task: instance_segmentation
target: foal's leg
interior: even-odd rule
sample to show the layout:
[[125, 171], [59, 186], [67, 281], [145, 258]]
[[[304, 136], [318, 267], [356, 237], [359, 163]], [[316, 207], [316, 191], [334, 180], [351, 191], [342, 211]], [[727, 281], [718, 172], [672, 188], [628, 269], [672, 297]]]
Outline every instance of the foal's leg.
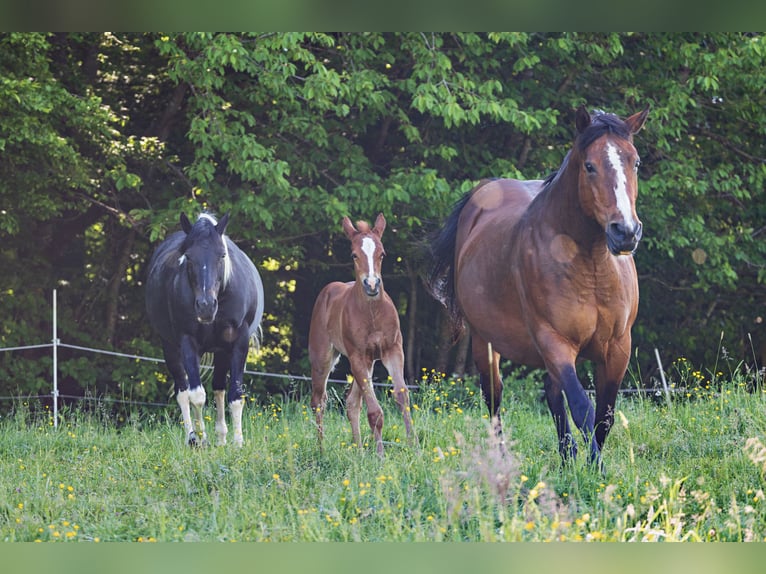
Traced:
[[377, 454], [383, 458], [382, 428], [384, 420], [384, 415], [375, 395], [372, 383], [372, 369], [374, 362], [367, 364], [367, 360], [363, 358], [350, 359], [351, 368], [354, 379], [354, 383], [347, 399], [347, 413], [352, 426], [352, 433], [357, 444], [361, 446], [361, 438], [359, 424], [361, 405], [361, 400], [364, 399], [367, 409], [367, 417], [376, 445]]
[[499, 415], [503, 391], [503, 383], [499, 368], [499, 354], [493, 350], [490, 356], [490, 347], [487, 342], [474, 334], [472, 338], [472, 355], [480, 376], [480, 384], [483, 396], [491, 418], [494, 431], [499, 438], [502, 434], [502, 427]]
[[314, 413], [318, 432], [319, 446], [321, 451], [324, 436], [323, 427], [323, 416], [327, 400], [327, 396], [326, 387], [329, 376], [339, 356], [329, 344], [325, 353], [319, 354], [318, 352], [310, 353], [312, 385], [311, 408]]
[[382, 361], [392, 379], [394, 397], [401, 412], [404, 420], [406, 435], [413, 444], [417, 446], [418, 443], [417, 436], [412, 429], [411, 414], [408, 389], [407, 388], [403, 373], [404, 363], [404, 354], [401, 345], [400, 345], [391, 350], [383, 357]]

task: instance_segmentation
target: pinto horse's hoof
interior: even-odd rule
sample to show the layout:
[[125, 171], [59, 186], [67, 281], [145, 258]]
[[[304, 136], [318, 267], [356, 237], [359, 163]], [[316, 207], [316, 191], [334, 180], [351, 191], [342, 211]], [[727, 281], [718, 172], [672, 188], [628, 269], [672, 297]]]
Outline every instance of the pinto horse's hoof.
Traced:
[[201, 439], [197, 435], [193, 430], [189, 435], [187, 439], [187, 445], [193, 448], [201, 447], [205, 447], [209, 445], [207, 438], [203, 435]]

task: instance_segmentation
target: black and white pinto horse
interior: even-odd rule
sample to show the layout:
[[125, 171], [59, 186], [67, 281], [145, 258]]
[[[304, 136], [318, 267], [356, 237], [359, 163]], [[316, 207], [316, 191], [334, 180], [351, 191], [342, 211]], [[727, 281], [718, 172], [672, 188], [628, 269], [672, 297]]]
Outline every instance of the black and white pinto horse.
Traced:
[[181, 409], [187, 442], [191, 446], [207, 444], [202, 411], [206, 400], [206, 393], [200, 379], [200, 357], [208, 351], [214, 354], [213, 388], [216, 411], [215, 429], [218, 444], [225, 444], [228, 431], [225, 419], [226, 376], [230, 373], [228, 402], [233, 426], [233, 443], [242, 445], [243, 374], [250, 343], [256, 336], [264, 310], [263, 286], [259, 274], [251, 260], [224, 234], [229, 218], [228, 213], [218, 221], [210, 214], [202, 213], [193, 225], [183, 212], [180, 219], [182, 230], [171, 234], [158, 246], [149, 263], [146, 287], [146, 307], [150, 323], [161, 337], [165, 361], [174, 380], [177, 401]]

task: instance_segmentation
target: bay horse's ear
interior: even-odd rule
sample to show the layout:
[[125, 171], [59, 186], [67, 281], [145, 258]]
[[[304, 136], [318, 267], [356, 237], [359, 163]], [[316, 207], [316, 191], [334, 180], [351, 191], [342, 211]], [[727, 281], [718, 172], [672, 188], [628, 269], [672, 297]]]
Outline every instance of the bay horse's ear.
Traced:
[[216, 226], [216, 231], [221, 235], [223, 235], [230, 218], [230, 212], [227, 212], [218, 222]]
[[576, 124], [577, 132], [581, 133], [585, 131], [591, 123], [591, 118], [590, 114], [584, 105], [578, 108], [576, 112]]
[[180, 217], [180, 221], [181, 227], [184, 232], [188, 234], [190, 231], [192, 227], [192, 225], [189, 219], [185, 213], [181, 211]]
[[383, 213], [379, 213], [376, 219], [373, 231], [379, 238], [383, 236], [382, 235], [386, 227], [386, 221]]
[[354, 235], [356, 235], [357, 231], [353, 224], [348, 216], [344, 216], [342, 223], [342, 227], [345, 233], [349, 239], [352, 239]]
[[650, 108], [648, 104], [643, 111], [637, 113], [632, 115], [625, 120], [625, 122], [629, 127], [632, 134], [637, 133], [644, 125]]

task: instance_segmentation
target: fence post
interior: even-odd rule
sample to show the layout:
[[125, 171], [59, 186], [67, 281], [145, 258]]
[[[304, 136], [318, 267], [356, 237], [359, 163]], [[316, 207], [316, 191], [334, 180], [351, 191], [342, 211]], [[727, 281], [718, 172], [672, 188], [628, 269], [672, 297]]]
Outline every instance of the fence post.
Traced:
[[663, 368], [659, 352], [657, 348], [655, 348], [655, 355], [659, 369], [660, 376], [664, 391], [666, 401], [668, 408], [672, 410], [672, 403]]
[[57, 293], [55, 288], [53, 291], [52, 307], [53, 311], [52, 323], [53, 327], [52, 337], [53, 361], [53, 390], [52, 394], [53, 402], [53, 423], [55, 429], [58, 425], [58, 384], [57, 375], [58, 371], [57, 360], [57, 349], [59, 344], [59, 340], [57, 336]]

